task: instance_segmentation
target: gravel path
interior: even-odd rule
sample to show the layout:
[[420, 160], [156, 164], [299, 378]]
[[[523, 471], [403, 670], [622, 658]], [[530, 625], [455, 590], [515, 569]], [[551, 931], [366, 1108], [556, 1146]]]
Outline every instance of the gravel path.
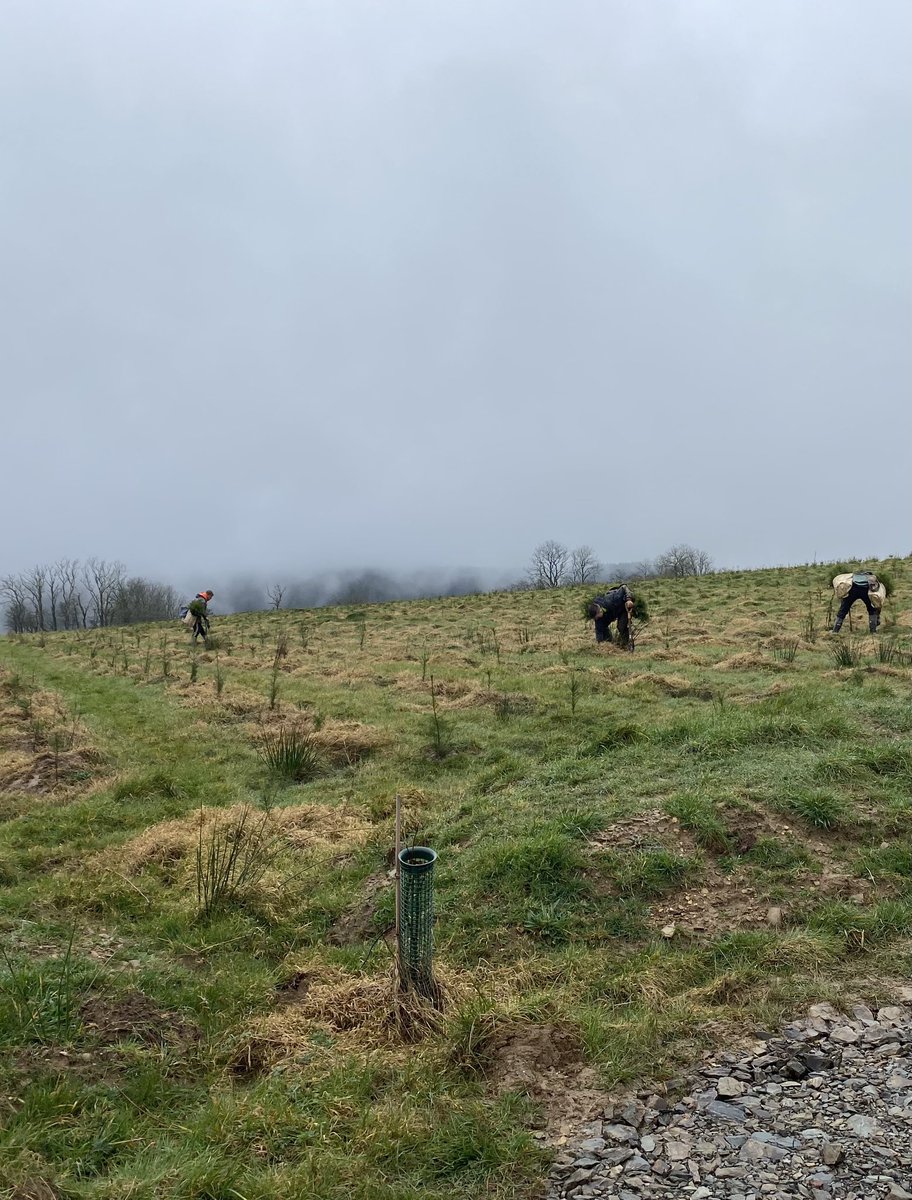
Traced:
[[814, 1005], [806, 1016], [741, 1055], [722, 1053], [681, 1082], [691, 1090], [677, 1102], [646, 1093], [617, 1104], [587, 1129], [589, 1137], [562, 1152], [551, 1171], [547, 1200], [752, 1200], [803, 1197], [813, 1200], [912, 1200], [912, 988], [903, 988], [898, 1003], [874, 1011], [860, 1004], [846, 1015], [825, 1004]]

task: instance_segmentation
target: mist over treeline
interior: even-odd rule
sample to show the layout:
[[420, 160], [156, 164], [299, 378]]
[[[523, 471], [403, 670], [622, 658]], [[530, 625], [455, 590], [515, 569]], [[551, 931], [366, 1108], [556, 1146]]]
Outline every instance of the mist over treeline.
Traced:
[[[539, 576], [533, 563], [532, 567], [501, 570], [431, 568], [411, 571], [396, 571], [373, 567], [322, 571], [284, 584], [280, 572], [270, 576], [260, 573], [234, 577], [222, 589], [215, 601], [217, 611], [236, 612], [274, 607], [306, 608], [468, 595], [501, 590], [520, 590], [552, 584]], [[574, 578], [569, 571], [559, 580], [561, 584], [633, 579], [643, 575], [644, 562], [609, 564], [593, 563], [593, 571], [587, 576]]]
[[465, 569], [430, 569], [400, 572], [371, 567], [321, 571], [296, 579], [292, 575], [251, 573], [229, 579], [220, 589], [211, 584], [216, 594], [214, 605], [219, 612], [248, 611], [272, 607], [305, 608], [475, 594], [508, 586], [520, 572], [500, 572]]
[[205, 588], [215, 593], [211, 609], [215, 614], [273, 609], [295, 609], [477, 594], [490, 591], [587, 585], [592, 587], [660, 575], [702, 574], [712, 569], [711, 557], [683, 543], [649, 561], [607, 564], [600, 562], [590, 546], [571, 548], [552, 540], [537, 545], [525, 569], [433, 568], [401, 571], [372, 567], [321, 570], [298, 578], [292, 573], [249, 572], [222, 579], [214, 571], [184, 590], [143, 576], [130, 576], [124, 563], [92, 557], [88, 560], [64, 559], [0, 577], [0, 609], [6, 629], [14, 634], [100, 627], [170, 619], [179, 613], [182, 597], [188, 600]]

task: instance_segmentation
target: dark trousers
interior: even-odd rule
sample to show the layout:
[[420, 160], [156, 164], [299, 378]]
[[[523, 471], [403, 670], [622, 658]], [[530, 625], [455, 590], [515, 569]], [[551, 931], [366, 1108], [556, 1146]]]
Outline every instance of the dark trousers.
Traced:
[[193, 627], [193, 640], [195, 641], [198, 636], [202, 636], [203, 640], [205, 641], [209, 627], [209, 623], [205, 616], [196, 616]]
[[608, 642], [612, 642], [611, 628], [610, 630], [611, 620], [607, 615], [594, 619], [596, 643]]
[[595, 634], [597, 643], [606, 642], [611, 642], [612, 638], [610, 626], [615, 620], [617, 624], [617, 639], [620, 645], [626, 645], [629, 637], [629, 622], [626, 607], [623, 607], [619, 613], [612, 615], [608, 613], [595, 620]]
[[838, 633], [855, 600], [861, 600], [867, 608], [869, 619], [869, 628], [872, 633], [877, 630], [880, 618], [879, 613], [870, 600], [869, 591], [867, 585], [853, 584], [846, 597], [841, 602], [836, 618], [833, 631]]

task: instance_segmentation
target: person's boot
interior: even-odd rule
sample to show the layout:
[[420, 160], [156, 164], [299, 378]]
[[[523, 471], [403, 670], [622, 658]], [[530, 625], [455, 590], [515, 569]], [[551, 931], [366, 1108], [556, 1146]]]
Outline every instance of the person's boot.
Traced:
[[837, 620], [833, 627], [832, 631], [834, 634], [840, 632], [842, 626], [842, 622]]
[[876, 633], [878, 628], [879, 622], [879, 618], [876, 616], [871, 616], [869, 623], [869, 629], [872, 634]]

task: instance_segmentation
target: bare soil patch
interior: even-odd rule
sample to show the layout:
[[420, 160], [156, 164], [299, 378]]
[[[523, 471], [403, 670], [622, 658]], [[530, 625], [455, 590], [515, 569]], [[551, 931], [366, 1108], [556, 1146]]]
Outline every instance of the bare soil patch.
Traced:
[[39, 795], [67, 790], [84, 783], [92, 777], [100, 760], [100, 755], [90, 750], [73, 750], [56, 753], [45, 748], [32, 753], [21, 750], [8, 750], [0, 753], [0, 792], [23, 792]]
[[162, 1009], [149, 997], [137, 990], [131, 990], [119, 997], [92, 996], [81, 1006], [80, 1013], [84, 1024], [102, 1046], [109, 1046], [125, 1040], [136, 1040], [149, 1045], [189, 1044], [200, 1039], [199, 1027], [172, 1011]]
[[[671, 897], [654, 901], [650, 907], [649, 923], [660, 930], [673, 925], [677, 933], [702, 938], [716, 937], [736, 930], [766, 927], [770, 922], [770, 908], [780, 908], [779, 920], [787, 920], [788, 910], [771, 898], [772, 879], [766, 880], [748, 863], [739, 863], [726, 870], [696, 842], [692, 834], [681, 826], [677, 819], [661, 811], [652, 810], [620, 820], [589, 839], [590, 851], [596, 854], [605, 850], [637, 852], [661, 850], [701, 862], [698, 879], [689, 887], [677, 887]], [[800, 845], [813, 857], [813, 865], [789, 868], [789, 894], [796, 900], [803, 891], [813, 896], [864, 897], [866, 885], [835, 859], [832, 845], [783, 817], [755, 809], [728, 812], [727, 816], [734, 855], [747, 855], [761, 839], [774, 839], [789, 846]]]
[[559, 1144], [569, 1139], [582, 1124], [604, 1109], [609, 1096], [599, 1085], [597, 1071], [586, 1064], [578, 1036], [571, 1028], [557, 1024], [514, 1024], [497, 1031], [490, 1047], [491, 1064], [488, 1076], [492, 1090], [499, 1094], [510, 1091], [524, 1092], [540, 1104], [543, 1118], [542, 1124], [550, 1141]]
[[331, 945], [342, 946], [357, 944], [391, 932], [390, 928], [382, 930], [377, 928], [377, 897], [383, 890], [392, 887], [392, 881], [386, 874], [376, 874], [365, 881], [363, 897], [359, 904], [337, 918], [330, 927], [326, 939]]

